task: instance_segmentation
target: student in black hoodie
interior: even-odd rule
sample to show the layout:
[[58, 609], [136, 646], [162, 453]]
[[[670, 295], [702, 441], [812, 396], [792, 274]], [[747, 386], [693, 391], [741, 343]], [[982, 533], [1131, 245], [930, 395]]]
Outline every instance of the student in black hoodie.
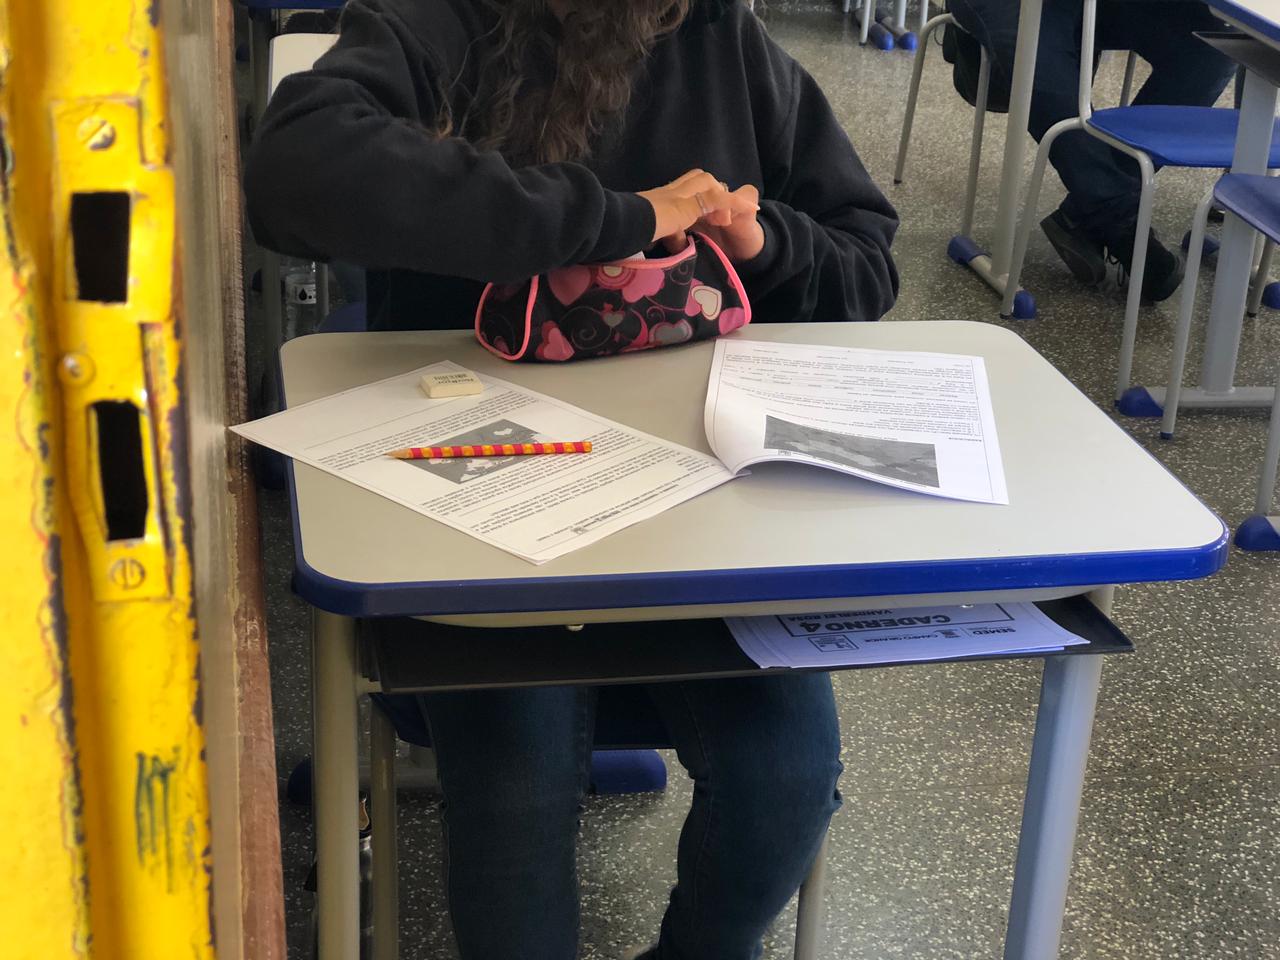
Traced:
[[[893, 305], [898, 281], [889, 250], [898, 219], [871, 181], [813, 79], [773, 43], [745, 4], [734, 0], [350, 0], [337, 45], [312, 70], [282, 82], [256, 136], [245, 176], [251, 223], [258, 241], [287, 253], [358, 264], [368, 271], [370, 325], [377, 330], [469, 327], [484, 282], [518, 281], [564, 265], [621, 258], [661, 241], [675, 249], [691, 227], [712, 234], [735, 262], [759, 321], [875, 320]], [[695, 783], [693, 804], [681, 835], [674, 889], [651, 960], [755, 960], [765, 928], [801, 883], [838, 801], [839, 735], [829, 677], [803, 675], [654, 685], [645, 688]], [[411, 705], [430, 729], [446, 803], [449, 906], [463, 960], [569, 960], [576, 955], [578, 912], [573, 848], [591, 741], [594, 692], [567, 687], [423, 696]], [[372, 626], [430, 635], [450, 628], [396, 620]]]

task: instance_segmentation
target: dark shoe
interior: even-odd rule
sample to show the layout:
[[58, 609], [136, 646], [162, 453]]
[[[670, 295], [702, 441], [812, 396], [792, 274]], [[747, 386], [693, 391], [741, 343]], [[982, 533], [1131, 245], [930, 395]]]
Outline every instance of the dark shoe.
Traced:
[[1056, 251], [1076, 279], [1093, 288], [1102, 284], [1107, 276], [1106, 262], [1103, 244], [1076, 225], [1059, 209], [1041, 221], [1042, 229]]
[[[1149, 303], [1160, 302], [1167, 299], [1176, 291], [1182, 280], [1185, 272], [1185, 255], [1179, 250], [1171, 251], [1162, 244], [1155, 231], [1151, 229], [1149, 235], [1143, 280], [1142, 300]], [[1119, 266], [1118, 286], [1122, 290], [1128, 290], [1128, 279], [1131, 272], [1136, 229], [1136, 221], [1131, 221], [1116, 226], [1108, 237], [1106, 243], [1107, 259]]]

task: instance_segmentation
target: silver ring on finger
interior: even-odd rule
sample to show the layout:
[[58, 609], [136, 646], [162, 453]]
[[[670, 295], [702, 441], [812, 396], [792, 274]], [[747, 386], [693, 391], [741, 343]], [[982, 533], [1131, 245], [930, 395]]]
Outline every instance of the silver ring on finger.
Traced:
[[702, 193], [699, 192], [694, 194], [694, 198], [698, 205], [701, 215], [705, 217], [710, 211], [705, 202]]

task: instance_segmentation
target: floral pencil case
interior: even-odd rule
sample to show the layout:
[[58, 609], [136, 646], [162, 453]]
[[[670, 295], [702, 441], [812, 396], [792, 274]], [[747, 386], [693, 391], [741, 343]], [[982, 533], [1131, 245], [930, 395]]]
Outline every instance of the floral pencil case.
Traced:
[[751, 309], [739, 276], [719, 246], [703, 234], [690, 233], [688, 246], [680, 253], [660, 259], [635, 259], [557, 269], [518, 284], [487, 284], [475, 315], [475, 332], [480, 343], [497, 356], [510, 361], [566, 361], [649, 349], [719, 336], [750, 323]]

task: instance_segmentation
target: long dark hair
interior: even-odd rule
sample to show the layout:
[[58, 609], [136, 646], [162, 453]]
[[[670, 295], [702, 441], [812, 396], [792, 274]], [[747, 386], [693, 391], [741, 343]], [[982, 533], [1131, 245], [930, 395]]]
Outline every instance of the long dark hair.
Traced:
[[621, 114], [630, 101], [634, 71], [661, 37], [679, 27], [695, 0], [568, 0], [565, 20], [557, 20], [547, 0], [483, 0], [497, 16], [497, 23], [484, 42], [484, 50], [473, 50], [471, 56], [483, 56], [478, 87], [457, 124], [448, 109], [440, 120], [441, 133], [462, 135], [482, 148], [498, 150], [517, 164], [583, 159], [591, 154], [593, 143], [608, 122]]

